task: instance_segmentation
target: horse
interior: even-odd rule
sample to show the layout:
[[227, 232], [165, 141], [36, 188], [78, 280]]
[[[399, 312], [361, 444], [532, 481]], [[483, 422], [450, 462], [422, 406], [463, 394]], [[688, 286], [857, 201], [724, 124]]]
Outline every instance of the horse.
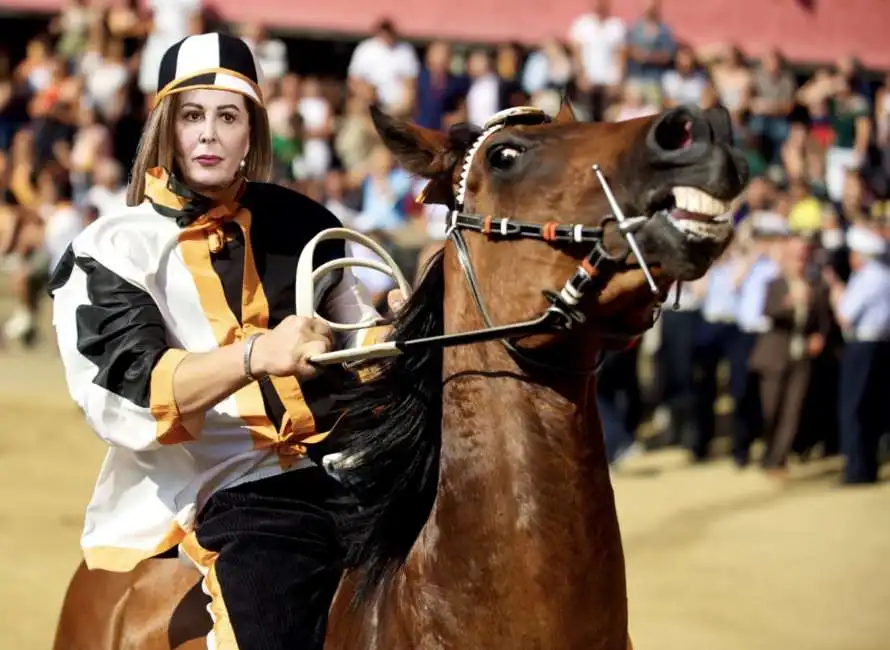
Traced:
[[[672, 283], [700, 279], [732, 240], [731, 204], [747, 186], [748, 168], [733, 144], [730, 118], [723, 108], [678, 107], [653, 116], [614, 123], [579, 122], [565, 103], [553, 119], [533, 110], [517, 110], [481, 128], [460, 124], [443, 133], [371, 110], [376, 131], [404, 169], [428, 179], [424, 200], [449, 206], [449, 240], [429, 261], [412, 295], [395, 317], [388, 340], [405, 342], [404, 353], [376, 360], [371, 374], [344, 389], [342, 421], [320, 445], [331, 472], [343, 479], [361, 506], [341, 522], [351, 552], [330, 613], [325, 648], [331, 650], [386, 648], [392, 650], [487, 648], [499, 649], [624, 650], [630, 647], [624, 554], [595, 396], [595, 362], [604, 350], [623, 348], [652, 326]], [[127, 575], [78, 568], [68, 588], [57, 628], [55, 650], [202, 649], [210, 624], [198, 571], [173, 557], [147, 559]]]

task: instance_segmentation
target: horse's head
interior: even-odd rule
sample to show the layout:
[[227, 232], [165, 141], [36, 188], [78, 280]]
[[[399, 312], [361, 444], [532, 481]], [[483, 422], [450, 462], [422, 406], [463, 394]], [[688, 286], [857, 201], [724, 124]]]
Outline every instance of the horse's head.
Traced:
[[[373, 110], [374, 124], [385, 143], [405, 169], [429, 179], [425, 202], [444, 204], [464, 215], [474, 215], [491, 237], [468, 235], [466, 240], [481, 295], [488, 298], [492, 319], [498, 323], [516, 322], [547, 306], [542, 291], [560, 290], [594, 246], [599, 226], [602, 247], [612, 261], [599, 267], [586, 266], [597, 288], [585, 294], [580, 306], [595, 326], [619, 333], [639, 331], [651, 324], [655, 307], [674, 281], [699, 279], [730, 243], [733, 233], [729, 203], [741, 193], [748, 179], [747, 167], [740, 153], [733, 148], [729, 115], [722, 109], [677, 108], [654, 116], [617, 123], [585, 123], [576, 121], [566, 105], [552, 121], [540, 112], [517, 110], [513, 116], [485, 126], [485, 130], [457, 126], [449, 132], [432, 131]], [[604, 190], [593, 169], [599, 165], [621, 209], [629, 219], [644, 262], [650, 269], [659, 292], [652, 291], [637, 257], [630, 250], [614, 219]], [[532, 225], [532, 232], [523, 225], [523, 237], [513, 228], [516, 221]]]

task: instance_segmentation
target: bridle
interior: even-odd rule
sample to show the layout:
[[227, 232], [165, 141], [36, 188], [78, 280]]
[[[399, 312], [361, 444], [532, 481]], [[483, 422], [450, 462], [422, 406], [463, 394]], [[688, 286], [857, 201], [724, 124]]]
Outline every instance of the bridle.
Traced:
[[[400, 354], [432, 346], [441, 348], [499, 339], [521, 363], [551, 372], [588, 374], [596, 370], [601, 360], [595, 366], [575, 371], [541, 361], [513, 344], [513, 340], [537, 334], [568, 330], [586, 319], [578, 305], [585, 294], [601, 290], [633, 252], [653, 293], [658, 296], [660, 292], [633, 234], [649, 217], [625, 217], [600, 168], [595, 164], [593, 169], [610, 205], [611, 213], [596, 228], [582, 224], [536, 223], [477, 215], [466, 211], [469, 175], [476, 155], [490, 136], [508, 126], [545, 124], [551, 119], [545, 112], [533, 107], [516, 107], [494, 114], [483, 126], [483, 130], [465, 154], [453, 209], [449, 212], [446, 238], [454, 244], [462, 270], [474, 302], [485, 326], [479, 330], [404, 341], [391, 341], [353, 349], [336, 351], [312, 357], [316, 364], [353, 363]], [[464, 236], [463, 231], [476, 231], [493, 240], [536, 239], [551, 244], [591, 244], [591, 250], [559, 291], [544, 290], [544, 295], [550, 304], [543, 313], [531, 320], [505, 325], [495, 325], [485, 305]], [[391, 276], [406, 296], [410, 293], [407, 283], [390, 256], [373, 240], [347, 229], [331, 229], [318, 234], [304, 249], [298, 264], [296, 289], [297, 315], [318, 317], [314, 312], [312, 284], [317, 277], [336, 268], [357, 265], [375, 269]], [[331, 238], [347, 239], [369, 247], [386, 261], [387, 265], [367, 260], [347, 258], [326, 264], [313, 272], [311, 265], [316, 243]], [[627, 244], [619, 254], [610, 254], [604, 247], [605, 226], [613, 222]], [[332, 329], [341, 331], [363, 329], [384, 323], [376, 319], [353, 324], [340, 324], [326, 321]], [[622, 333], [632, 338], [643, 333]], [[656, 319], [661, 310], [659, 303], [656, 308]]]
[[[466, 212], [469, 175], [476, 155], [488, 138], [505, 127], [518, 124], [534, 125], [549, 122], [551, 117], [539, 109], [528, 107], [517, 107], [497, 113], [484, 124], [483, 131], [465, 155], [454, 206], [450, 214], [446, 236], [454, 243], [461, 267], [477, 308], [486, 327], [491, 330], [494, 326], [479, 289], [471, 259], [462, 231], [469, 230], [480, 232], [491, 238], [526, 238], [542, 240], [552, 245], [562, 242], [572, 244], [590, 243], [592, 248], [559, 292], [543, 290], [550, 305], [537, 321], [542, 329], [570, 329], [574, 323], [583, 323], [586, 318], [578, 306], [583, 296], [594, 291], [601, 291], [610, 278], [617, 272], [630, 253], [634, 253], [653, 293], [658, 296], [659, 290], [632, 233], [646, 222], [647, 216], [626, 218], [597, 164], [593, 169], [609, 202], [612, 213], [603, 219], [600, 226], [592, 227], [581, 224], [529, 223], [504, 218], [480, 217]], [[511, 353], [524, 363], [548, 371], [568, 372], [565, 367], [549, 364], [533, 357], [528, 351], [522, 351], [506, 338], [503, 343]], [[619, 254], [610, 254], [604, 246], [605, 226], [613, 221], [628, 246]], [[588, 374], [602, 365], [599, 359], [594, 367], [578, 370], [582, 374]], [[638, 336], [641, 331], [626, 334], [631, 338]]]

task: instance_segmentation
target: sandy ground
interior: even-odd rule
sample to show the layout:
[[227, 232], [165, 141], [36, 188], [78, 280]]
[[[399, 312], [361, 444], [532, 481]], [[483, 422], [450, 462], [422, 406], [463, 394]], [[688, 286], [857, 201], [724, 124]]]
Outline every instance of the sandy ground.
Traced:
[[[871, 488], [843, 489], [836, 487], [838, 463], [820, 462], [794, 467], [793, 480], [783, 488], [752, 470], [738, 472], [726, 461], [690, 468], [680, 453], [664, 452], [640, 458], [614, 476], [627, 559], [632, 633], [636, 650], [887, 650], [890, 646], [890, 481]], [[68, 580], [79, 558], [78, 543], [82, 515], [103, 453], [103, 446], [89, 431], [65, 393], [61, 367], [50, 349], [34, 352], [0, 351], [0, 526], [0, 650], [43, 650], [51, 646], [58, 609]]]

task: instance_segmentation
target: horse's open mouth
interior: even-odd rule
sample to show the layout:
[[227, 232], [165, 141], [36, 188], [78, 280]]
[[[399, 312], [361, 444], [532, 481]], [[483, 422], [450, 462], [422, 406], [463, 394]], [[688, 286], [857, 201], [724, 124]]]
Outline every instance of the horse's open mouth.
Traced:
[[731, 235], [732, 229], [731, 206], [730, 202], [718, 199], [697, 188], [691, 187], [674, 187], [670, 194], [654, 204], [650, 210], [650, 215], [664, 217], [665, 222], [690, 242], [699, 241], [721, 242]]
[[703, 190], [689, 186], [679, 186], [665, 190], [661, 197], [653, 203], [647, 212], [650, 216], [638, 233], [643, 254], [648, 264], [660, 267], [667, 275], [675, 280], [693, 281], [703, 275], [732, 239], [734, 227], [731, 209], [731, 201], [717, 198]]

